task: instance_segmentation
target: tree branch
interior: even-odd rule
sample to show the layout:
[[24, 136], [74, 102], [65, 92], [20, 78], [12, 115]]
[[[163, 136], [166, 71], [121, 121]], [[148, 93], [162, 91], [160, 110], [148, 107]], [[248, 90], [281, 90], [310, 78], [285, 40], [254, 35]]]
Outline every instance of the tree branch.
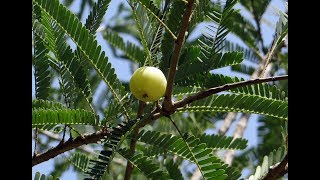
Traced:
[[34, 166], [38, 164], [48, 160], [56, 156], [65, 152], [86, 144], [95, 143], [101, 139], [109, 135], [110, 135], [110, 129], [105, 129], [103, 130], [89, 135], [79, 136], [77, 138], [73, 139], [70, 138], [68, 141], [58, 144], [57, 146], [43, 153], [39, 154], [35, 157], [32, 158], [32, 166]]
[[[239, 87], [266, 82], [282, 80], [288, 79], [288, 74], [283, 76], [279, 76], [266, 78], [255, 79], [234, 83], [228, 84], [221, 86], [213, 88], [208, 89], [197, 93], [182, 100], [178, 101], [167, 111], [162, 108], [160, 111], [156, 109], [146, 118], [139, 122], [136, 127], [137, 129], [143, 127], [147, 124], [149, 124], [162, 116], [166, 116], [174, 113], [177, 109], [195, 101], [199, 100], [214, 94], [224, 91]], [[70, 139], [63, 143], [61, 143], [55, 147], [43, 153], [39, 154], [35, 157], [32, 158], [32, 166], [36, 165], [43, 162], [55, 157], [56, 156], [65, 152], [86, 144], [95, 143], [109, 135], [110, 135], [112, 130], [108, 128], [106, 128], [101, 131], [89, 135], [79, 136], [74, 139]]]
[[[130, 150], [133, 154], [134, 153], [137, 140], [138, 139], [136, 139], [139, 132], [140, 127], [136, 126], [133, 133], [133, 138], [131, 139], [130, 146]], [[130, 161], [127, 161], [127, 164], [125, 174], [124, 180], [130, 180], [131, 175], [134, 167]], [[137, 114], [137, 118], [141, 118], [143, 114], [146, 103], [142, 101], [139, 101], [139, 105]]]
[[[61, 141], [61, 138], [60, 140], [59, 135], [49, 131], [43, 130], [44, 131], [40, 131], [40, 133], [48, 137], [49, 138], [50, 138], [57, 141]], [[86, 146], [82, 146], [84, 147], [79, 147], [79, 150], [82, 150], [83, 152], [90, 153], [92, 152], [92, 150]]]
[[288, 75], [282, 75], [284, 76], [279, 76], [264, 78], [253, 79], [251, 80], [233, 83], [223, 85], [218, 87], [212, 88], [202, 91], [199, 92], [182, 100], [175, 102], [173, 108], [174, 106], [174, 110], [175, 110], [180, 107], [182, 107], [194, 101], [202, 99], [214, 94], [224, 91], [239, 87], [255, 84], [266, 82], [282, 80], [284, 80], [288, 79]]
[[288, 173], [288, 154], [286, 154], [286, 155], [282, 161], [281, 160], [280, 164], [275, 165], [275, 166], [270, 168], [267, 174], [263, 179], [264, 180], [274, 180], [284, 176], [284, 175]]
[[175, 45], [173, 53], [171, 60], [171, 64], [169, 72], [167, 79], [167, 85], [165, 95], [164, 105], [163, 106], [165, 110], [169, 111], [171, 108], [173, 104], [172, 103], [172, 93], [174, 78], [176, 73], [178, 61], [179, 59], [182, 46], [185, 40], [185, 34], [188, 28], [192, 14], [193, 4], [194, 6], [194, 0], [189, 0], [187, 6], [187, 8], [183, 16], [180, 32], [179, 33], [176, 42], [175, 40]]

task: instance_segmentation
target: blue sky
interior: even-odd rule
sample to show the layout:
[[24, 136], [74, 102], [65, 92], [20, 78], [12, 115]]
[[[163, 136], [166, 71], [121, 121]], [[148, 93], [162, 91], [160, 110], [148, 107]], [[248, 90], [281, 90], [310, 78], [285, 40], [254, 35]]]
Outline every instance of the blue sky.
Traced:
[[[97, 38], [98, 43], [101, 45], [102, 49], [106, 51], [106, 54], [112, 64], [119, 79], [124, 81], [128, 81], [131, 77], [131, 73], [129, 70], [129, 61], [122, 60], [113, 56], [109, 46], [103, 38], [99, 32]], [[253, 115], [250, 119], [247, 129], [244, 134], [244, 138], [248, 139], [250, 141], [248, 143], [249, 147], [257, 144], [257, 133], [256, 129], [257, 125], [256, 118], [257, 120], [257, 115]], [[50, 173], [53, 169], [53, 159], [32, 167], [32, 176], [34, 179], [34, 173], [38, 171], [44, 174]], [[116, 13], [117, 7], [121, 2], [127, 2], [124, 0], [112, 0], [107, 11], [103, 24], [107, 23], [110, 17], [112, 17]], [[262, 32], [265, 44], [270, 44], [274, 33], [274, 29], [270, 28], [266, 23], [262, 23]], [[72, 171], [72, 168], [69, 168], [63, 175], [60, 179], [65, 180], [77, 179], [77, 175]], [[266, 19], [274, 24], [278, 21], [277, 16], [274, 15], [275, 10], [272, 10], [264, 16]], [[234, 76], [240, 76], [246, 78], [250, 78], [237, 73], [231, 73], [228, 67], [213, 71], [216, 73], [225, 73]], [[273, 0], [270, 8], [274, 9], [275, 6], [281, 10], [284, 10], [285, 8], [284, 2], [280, 0]], [[79, 9], [79, 0], [75, 0], [75, 1], [72, 5], [71, 10], [75, 12]], [[233, 124], [227, 135], [232, 135], [235, 128], [236, 123]], [[229, 36], [230, 40], [232, 40], [242, 44], [235, 36]], [[89, 10], [87, 6], [82, 17], [87, 17]], [[32, 86], [32, 95], [34, 98], [34, 83]], [[216, 127], [220, 127], [222, 122], [218, 122]], [[102, 83], [99, 88], [103, 88], [106, 86]], [[200, 34], [203, 26], [198, 28]], [[249, 15], [245, 11], [241, 11], [246, 15]], [[32, 142], [32, 149], [34, 146], [34, 142]], [[125, 39], [130, 41], [133, 39]], [[85, 18], [81, 21], [84, 22]], [[242, 7], [236, 6], [238, 8]], [[34, 79], [34, 76], [31, 77]]]

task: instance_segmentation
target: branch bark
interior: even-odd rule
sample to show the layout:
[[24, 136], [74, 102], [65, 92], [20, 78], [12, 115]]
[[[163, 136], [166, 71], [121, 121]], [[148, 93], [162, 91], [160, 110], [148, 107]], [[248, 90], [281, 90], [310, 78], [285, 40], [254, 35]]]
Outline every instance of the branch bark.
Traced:
[[183, 16], [180, 32], [179, 33], [176, 42], [175, 40], [175, 45], [173, 53], [171, 60], [171, 64], [167, 80], [167, 85], [165, 94], [165, 98], [163, 106], [165, 110], [169, 111], [173, 104], [172, 99], [172, 93], [174, 78], [176, 73], [178, 61], [179, 59], [181, 50], [185, 40], [185, 34], [189, 25], [191, 16], [193, 11], [192, 11], [194, 3], [194, 0], [189, 0], [187, 6], [186, 10]]
[[288, 173], [288, 154], [286, 154], [286, 155], [282, 161], [281, 160], [280, 164], [273, 166], [275, 167], [270, 168], [267, 174], [263, 179], [264, 180], [274, 180], [284, 176], [284, 175]]
[[74, 139], [70, 139], [67, 141], [59, 144], [55, 147], [43, 153], [37, 155], [32, 158], [32, 166], [34, 166], [38, 164], [48, 160], [56, 156], [65, 152], [86, 144], [95, 143], [101, 139], [109, 135], [110, 133], [110, 129], [105, 129], [103, 130], [89, 135], [79, 136]]

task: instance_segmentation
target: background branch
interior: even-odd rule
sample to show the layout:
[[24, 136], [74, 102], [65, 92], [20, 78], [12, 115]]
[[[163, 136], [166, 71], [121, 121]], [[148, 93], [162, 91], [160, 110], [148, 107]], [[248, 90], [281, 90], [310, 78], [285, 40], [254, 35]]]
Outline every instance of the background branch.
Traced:
[[[130, 142], [130, 149], [133, 154], [135, 151], [135, 150], [137, 139], [136, 139], [139, 132], [140, 127], [136, 126], [133, 132], [133, 137]], [[124, 180], [130, 180], [131, 175], [134, 167], [130, 161], [127, 161], [127, 165], [126, 167]], [[141, 118], [143, 114], [146, 103], [142, 101], [139, 101], [139, 105], [137, 113], [137, 118]]]
[[38, 127], [36, 127], [35, 132], [35, 138], [34, 136], [35, 141], [34, 150], [33, 157], [36, 157], [37, 155], [37, 150], [38, 136]]
[[[247, 126], [250, 115], [248, 114], [242, 114], [235, 130], [233, 137], [233, 139], [240, 138], [242, 137]], [[235, 154], [235, 150], [229, 150], [228, 152], [227, 150], [224, 156], [224, 159], [225, 163], [231, 165], [232, 163], [233, 158]]]
[[229, 112], [225, 118], [223, 124], [218, 131], [218, 134], [221, 135], [225, 135], [227, 131], [228, 131], [231, 126], [232, 122], [235, 120], [237, 113], [233, 112]]

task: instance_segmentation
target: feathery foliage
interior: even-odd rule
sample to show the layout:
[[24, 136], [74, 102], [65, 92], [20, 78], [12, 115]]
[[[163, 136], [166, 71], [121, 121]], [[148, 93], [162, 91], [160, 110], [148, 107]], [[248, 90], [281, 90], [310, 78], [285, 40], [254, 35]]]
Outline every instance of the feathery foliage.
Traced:
[[51, 110], [60, 109], [64, 109], [65, 107], [64, 108], [63, 104], [57, 102], [51, 101], [42, 100], [34, 99], [36, 100], [32, 100], [32, 107], [33, 111], [35, 109], [53, 109]]
[[37, 172], [36, 171], [34, 180], [60, 180], [60, 178], [51, 176], [52, 175], [47, 176], [43, 174], [39, 173], [41, 172]]
[[72, 155], [69, 159], [74, 166], [83, 172], [86, 172], [89, 161], [89, 159], [87, 155], [77, 152], [76, 153]]
[[282, 119], [287, 120], [288, 116], [288, 102], [285, 101], [273, 100], [268, 99], [255, 96], [239, 94], [240, 95], [234, 94], [223, 94], [221, 95], [215, 95], [206, 99], [194, 102], [190, 106], [181, 108], [178, 109], [178, 112], [199, 112], [197, 111], [205, 112], [203, 111], [210, 112], [240, 112], [260, 114], [266, 115]]
[[35, 73], [35, 80], [36, 94], [36, 98], [45, 100], [49, 97], [50, 81], [50, 76], [48, 59], [47, 55], [49, 52], [47, 48], [45, 46], [44, 41], [40, 38], [38, 34], [34, 33], [34, 45], [35, 43], [34, 51], [33, 62]]
[[85, 56], [96, 70], [100, 76], [106, 83], [116, 99], [120, 104], [124, 91], [121, 82], [118, 80], [113, 68], [112, 68], [110, 63], [109, 63], [104, 51], [101, 51], [101, 46], [97, 45], [97, 41], [93, 39], [95, 38], [89, 32], [82, 24], [76, 16], [68, 10], [57, 0], [34, 0], [34, 2], [39, 5], [41, 9], [51, 17], [65, 32], [77, 45], [81, 50]]
[[113, 46], [119, 49], [124, 52], [124, 54], [132, 61], [141, 64], [143, 64], [145, 59], [144, 58], [144, 52], [137, 46], [130, 42], [125, 43], [122, 37], [120, 36], [116, 33], [109, 30], [105, 30], [103, 35], [106, 40]]
[[[226, 84], [244, 81], [246, 81], [242, 78], [236, 78], [238, 77], [233, 78], [228, 76], [226, 76], [219, 74], [211, 74], [207, 76], [201, 75], [195, 75], [187, 79], [182, 80], [177, 82], [177, 85], [184, 87], [184, 86], [203, 87], [211, 88], [221, 86]], [[263, 84], [258, 84], [240, 87], [241, 88], [235, 88], [228, 90], [231, 92], [238, 94], [249, 95], [253, 95], [262, 98], [273, 100], [287, 101], [287, 93], [279, 89], [275, 86], [273, 86], [265, 83]], [[182, 90], [180, 93], [183, 92]]]
[[181, 173], [177, 164], [176, 165], [172, 159], [166, 163], [165, 166], [168, 172], [170, 178], [176, 180], [183, 180], [183, 177]]
[[[82, 179], [182, 179], [186, 178], [219, 179], [242, 179], [240, 171], [246, 168], [251, 169], [261, 162], [250, 179], [260, 179], [272, 173], [271, 169], [279, 164], [287, 153], [288, 132], [286, 128], [288, 116], [288, 101], [286, 77], [249, 80], [250, 85], [241, 85], [247, 78], [234, 77], [228, 71], [242, 73], [251, 78], [262, 77], [262, 72], [271, 76], [287, 73], [287, 54], [288, 14], [280, 11], [275, 13], [280, 19], [275, 25], [274, 39], [271, 44], [264, 44], [263, 23], [267, 22], [266, 14], [272, 5], [270, 0], [264, 0], [259, 3], [254, 1], [232, 0], [220, 1], [200, 0], [133, 0], [116, 2], [118, 6], [115, 15], [111, 18], [108, 9], [109, 5], [114, 5], [111, 0], [86, 1], [56, 0], [33, 0], [32, 13], [32, 33], [34, 88], [32, 104], [32, 126], [35, 143], [35, 150], [32, 160], [33, 166], [55, 157], [54, 169], [50, 175], [61, 176], [70, 165], [74, 166]], [[121, 57], [132, 71], [141, 66], [156, 66], [172, 79], [167, 82], [174, 82], [172, 89], [157, 102], [142, 104], [131, 94], [125, 66], [117, 67], [108, 57]], [[232, 136], [214, 134], [208, 135], [212, 131], [221, 133], [216, 123], [227, 117], [229, 112], [258, 114], [258, 145], [247, 149], [248, 140], [242, 137], [243, 132], [237, 132]], [[223, 151], [240, 151], [230, 165], [223, 162], [219, 157]], [[203, 98], [200, 93], [210, 88], [227, 89], [223, 92]], [[98, 44], [98, 40], [108, 42], [114, 56], [108, 56], [110, 52]], [[35, 173], [36, 179], [53, 179], [55, 178]], [[227, 69], [227, 73], [215, 74], [219, 68]], [[197, 29], [199, 24], [204, 25], [205, 29], [200, 33]], [[277, 147], [282, 147], [263, 158], [261, 157]], [[65, 157], [61, 162], [56, 157], [63, 153]], [[177, 64], [176, 71], [170, 68], [171, 64]], [[50, 143], [57, 143], [57, 146], [50, 149]], [[244, 8], [251, 16], [241, 13]], [[234, 41], [233, 36], [238, 36], [240, 41]], [[223, 157], [226, 162], [234, 157]], [[89, 146], [90, 152], [80, 146]], [[237, 83], [237, 88], [232, 88], [232, 83]], [[78, 137], [74, 138], [73, 132], [78, 132]], [[116, 74], [114, 65], [121, 74]], [[167, 99], [172, 96], [172, 105]], [[138, 44], [134, 43], [130, 39], [138, 40]], [[237, 4], [244, 7], [237, 10]], [[246, 124], [241, 124], [244, 132]], [[80, 6], [72, 6], [77, 2]], [[272, 83], [276, 79], [283, 79]], [[189, 101], [188, 96], [194, 98]], [[226, 119], [223, 124], [228, 124]]]
[[[166, 134], [158, 132], [147, 131], [141, 130], [138, 136], [139, 141], [155, 146], [168, 152], [181, 157], [190, 161], [196, 164], [199, 168], [201, 172], [205, 179], [210, 178], [216, 178], [220, 179], [220, 178], [224, 179], [231, 174], [226, 174], [226, 166], [216, 157], [212, 153], [213, 149], [210, 148], [204, 143], [199, 139], [191, 135], [187, 135], [183, 138], [170, 134]], [[221, 146], [227, 147], [230, 142], [225, 141], [221, 142]], [[237, 172], [235, 176], [241, 176]], [[235, 172], [233, 169], [231, 172]]]
[[54, 110], [48, 109], [36, 109], [32, 111], [32, 125], [33, 127], [39, 125], [48, 125], [67, 124], [71, 124], [69, 125], [76, 124], [81, 124], [86, 125], [99, 126], [99, 122], [93, 113], [85, 110], [79, 109], [58, 109]]
[[153, 163], [151, 159], [138, 153], [133, 155], [129, 149], [119, 149], [119, 153], [128, 160], [144, 174], [147, 178], [154, 179], [168, 179], [168, 173], [162, 170], [160, 170], [160, 167], [155, 163]]
[[85, 27], [92, 33], [94, 33], [98, 28], [106, 12], [110, 2], [112, 1], [110, 0], [99, 0], [93, 5], [92, 10], [88, 16], [88, 17], [86, 20]]
[[286, 155], [286, 151], [285, 147], [281, 147], [271, 152], [268, 156], [264, 156], [263, 161], [261, 164], [262, 165], [257, 166], [255, 173], [248, 178], [249, 180], [262, 179], [268, 172], [270, 167], [274, 165], [279, 162], [281, 162], [285, 155]]
[[102, 177], [106, 171], [115, 154], [113, 153], [117, 152], [120, 148], [121, 143], [124, 141], [131, 131], [135, 126], [137, 121], [136, 119], [120, 124], [116, 127], [113, 127], [110, 136], [103, 140], [105, 149], [101, 151], [100, 152], [97, 158], [99, 160], [91, 159], [89, 161], [88, 172], [84, 172], [91, 177], [88, 179], [93, 178], [98, 179]]
[[247, 146], [247, 142], [249, 142], [245, 139], [239, 138], [233, 139], [233, 137], [230, 137], [218, 135], [208, 135], [204, 134], [199, 138], [201, 142], [206, 144], [208, 148], [211, 148], [215, 150], [222, 149], [235, 149], [242, 150], [246, 148]]

